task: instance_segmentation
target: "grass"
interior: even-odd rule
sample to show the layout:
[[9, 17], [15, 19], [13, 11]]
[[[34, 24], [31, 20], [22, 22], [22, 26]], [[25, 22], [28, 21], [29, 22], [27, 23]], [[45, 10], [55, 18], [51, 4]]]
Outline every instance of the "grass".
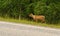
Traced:
[[21, 23], [29, 25], [40, 26], [48, 27], [55, 28], [60, 28], [60, 24], [57, 25], [51, 24], [39, 23], [32, 21], [24, 19], [19, 19], [21, 20], [10, 18], [4, 18], [0, 17], [0, 21], [4, 21], [11, 22]]

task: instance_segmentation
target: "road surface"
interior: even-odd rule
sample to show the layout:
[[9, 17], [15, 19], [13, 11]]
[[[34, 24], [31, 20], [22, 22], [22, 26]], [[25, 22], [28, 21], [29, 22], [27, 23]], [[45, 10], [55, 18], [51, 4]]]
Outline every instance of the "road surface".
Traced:
[[46, 28], [48, 27], [41, 27], [29, 25], [24, 25], [19, 23], [15, 23], [7, 22], [0, 21], [0, 36], [60, 36], [60, 29]]

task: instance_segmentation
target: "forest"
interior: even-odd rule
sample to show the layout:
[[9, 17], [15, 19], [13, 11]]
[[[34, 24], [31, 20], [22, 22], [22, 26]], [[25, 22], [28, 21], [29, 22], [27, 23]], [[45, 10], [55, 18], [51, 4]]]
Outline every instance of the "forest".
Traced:
[[58, 24], [60, 23], [60, 0], [0, 0], [0, 17], [8, 17], [16, 19], [25, 18], [26, 19], [30, 19], [30, 17], [28, 16], [31, 12], [32, 13], [35, 15], [44, 15], [46, 18], [46, 22], [51, 24], [53, 24], [51, 23]]

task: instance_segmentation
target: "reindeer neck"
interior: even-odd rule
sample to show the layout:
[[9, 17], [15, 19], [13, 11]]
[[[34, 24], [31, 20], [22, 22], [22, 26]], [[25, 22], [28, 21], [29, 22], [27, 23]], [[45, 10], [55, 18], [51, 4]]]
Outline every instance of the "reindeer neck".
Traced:
[[32, 15], [33, 18], [35, 18], [35, 15]]

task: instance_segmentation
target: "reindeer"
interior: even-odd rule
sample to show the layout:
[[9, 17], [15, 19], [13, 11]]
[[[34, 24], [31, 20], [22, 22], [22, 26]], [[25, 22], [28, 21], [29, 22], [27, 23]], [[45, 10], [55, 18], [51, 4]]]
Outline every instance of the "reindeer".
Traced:
[[34, 21], [35, 19], [36, 23], [39, 19], [42, 23], [45, 23], [45, 16], [41, 15], [33, 15], [32, 13], [28, 15], [30, 16], [28, 17], [32, 17]]

